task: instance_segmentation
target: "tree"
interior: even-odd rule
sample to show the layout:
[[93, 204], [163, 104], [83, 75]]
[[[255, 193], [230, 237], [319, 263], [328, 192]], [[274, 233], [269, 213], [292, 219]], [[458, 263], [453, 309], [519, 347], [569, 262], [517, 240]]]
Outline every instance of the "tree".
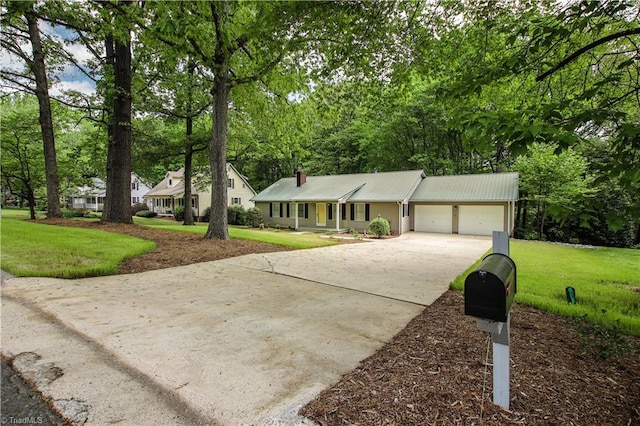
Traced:
[[281, 63], [286, 62], [289, 67], [295, 67], [294, 54], [304, 50], [319, 50], [320, 46], [330, 40], [336, 54], [328, 60], [320, 62], [338, 67], [331, 61], [350, 49], [351, 60], [360, 54], [362, 61], [380, 61], [368, 48], [381, 38], [372, 35], [368, 19], [374, 16], [379, 19], [380, 29], [389, 17], [383, 13], [390, 7], [386, 4], [355, 3], [277, 2], [230, 2], [226, 1], [155, 4], [159, 16], [171, 17], [154, 25], [158, 37], [170, 44], [182, 47], [197, 58], [207, 69], [213, 78], [211, 92], [214, 101], [212, 114], [213, 128], [209, 151], [212, 176], [212, 196], [211, 217], [206, 238], [228, 239], [226, 211], [226, 162], [228, 111], [232, 88], [245, 84], [266, 81], [266, 77]]
[[8, 191], [13, 195], [27, 202], [30, 212], [31, 219], [36, 219], [37, 192], [45, 183], [45, 175], [44, 158], [42, 154], [41, 133], [36, 119], [38, 107], [34, 99], [24, 95], [17, 94], [13, 96], [2, 98], [1, 105], [3, 113], [2, 126], [0, 133], [1, 147], [1, 160], [2, 184], [3, 190]]
[[107, 155], [106, 195], [102, 218], [102, 222], [129, 223], [134, 223], [130, 212], [131, 198], [131, 152], [132, 130], [131, 126], [132, 108], [132, 98], [131, 91], [132, 81], [131, 20], [127, 15], [133, 7], [131, 0], [120, 0], [116, 5], [122, 7], [114, 9], [112, 26], [117, 30], [107, 33], [104, 39], [107, 62], [111, 69], [113, 81], [113, 90], [111, 94], [112, 107], [108, 129], [109, 137]]
[[533, 204], [535, 212], [537, 239], [542, 241], [544, 234], [545, 220], [550, 217], [558, 221], [565, 221], [573, 215], [578, 215], [583, 200], [595, 192], [590, 188], [593, 182], [593, 178], [586, 174], [588, 162], [571, 148], [560, 152], [557, 144], [547, 144], [535, 143], [530, 146], [528, 154], [518, 157], [514, 166], [520, 175], [520, 183], [521, 199]]
[[[3, 30], [2, 47], [24, 60], [33, 78], [34, 88], [31, 84], [22, 85], [23, 88], [35, 94], [39, 104], [39, 116], [46, 174], [47, 198], [47, 217], [61, 217], [60, 199], [55, 141], [49, 93], [49, 86], [45, 61], [45, 55], [38, 25], [38, 16], [34, 8], [35, 2], [11, 1], [6, 3], [6, 12], [2, 17]], [[31, 56], [23, 50], [22, 43], [26, 33], [31, 46]], [[15, 75], [5, 70], [3, 77], [8, 77], [16, 81], [24, 76]]]

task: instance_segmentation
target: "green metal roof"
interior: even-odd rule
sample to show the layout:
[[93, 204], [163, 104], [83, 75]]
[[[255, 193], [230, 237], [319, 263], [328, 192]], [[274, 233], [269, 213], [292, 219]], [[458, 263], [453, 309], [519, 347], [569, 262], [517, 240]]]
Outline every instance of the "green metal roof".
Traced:
[[518, 173], [497, 173], [495, 174], [481, 174], [428, 177], [422, 181], [411, 197], [409, 201], [428, 201], [432, 202], [439, 201], [518, 201]]
[[282, 178], [251, 199], [255, 202], [294, 201], [298, 202], [347, 201], [400, 201], [408, 198], [424, 176], [423, 170], [411, 171], [317, 176], [307, 176], [306, 181], [301, 187], [296, 186], [296, 178]]
[[437, 202], [476, 201], [518, 201], [518, 173], [482, 174], [426, 177], [422, 170], [409, 171], [319, 176], [308, 176], [305, 183], [300, 187], [296, 186], [296, 178], [283, 178], [270, 186], [251, 199], [255, 202], [345, 202], [394, 202], [403, 200]]

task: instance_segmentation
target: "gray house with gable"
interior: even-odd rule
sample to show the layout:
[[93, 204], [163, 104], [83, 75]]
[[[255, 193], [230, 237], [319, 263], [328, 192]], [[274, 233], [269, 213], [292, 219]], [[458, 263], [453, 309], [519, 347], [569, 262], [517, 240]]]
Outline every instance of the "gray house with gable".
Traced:
[[399, 234], [409, 231], [490, 235], [495, 230], [513, 232], [515, 204], [518, 199], [518, 173], [485, 174], [427, 177], [422, 170], [407, 171], [318, 176], [307, 176], [299, 171], [295, 177], [281, 179], [252, 198], [256, 207], [262, 210], [264, 223], [269, 226], [279, 226], [294, 229], [302, 229], [344, 231], [351, 229], [361, 232], [366, 230], [371, 220], [378, 216], [384, 217], [390, 222], [392, 233]]

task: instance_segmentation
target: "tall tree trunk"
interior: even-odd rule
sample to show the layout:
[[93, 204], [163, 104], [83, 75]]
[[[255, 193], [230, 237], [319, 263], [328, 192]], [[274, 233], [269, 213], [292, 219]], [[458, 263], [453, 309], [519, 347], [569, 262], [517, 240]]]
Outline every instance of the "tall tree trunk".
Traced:
[[227, 175], [226, 171], [227, 125], [228, 104], [230, 87], [230, 59], [227, 41], [223, 35], [225, 31], [225, 22], [229, 14], [229, 5], [226, 0], [212, 5], [213, 18], [216, 29], [216, 48], [213, 60], [214, 80], [212, 91], [213, 101], [213, 122], [212, 137], [209, 145], [210, 155], [210, 167], [212, 175], [211, 205], [209, 225], [204, 238], [213, 239], [228, 240], [227, 201]]
[[[102, 221], [116, 223], [133, 223], [131, 212], [131, 144], [132, 136], [131, 125], [132, 103], [131, 93], [132, 73], [131, 39], [129, 32], [124, 41], [120, 38], [107, 37], [107, 44], [113, 43], [114, 94], [113, 103], [112, 138], [109, 139], [107, 155], [107, 168], [106, 197]], [[131, 3], [123, 1], [124, 5]]]
[[59, 186], [57, 168], [57, 162], [52, 117], [43, 49], [38, 26], [37, 17], [31, 4], [30, 9], [24, 13], [27, 21], [29, 36], [32, 48], [33, 60], [28, 63], [35, 78], [36, 86], [35, 92], [39, 105], [39, 121], [41, 130], [44, 152], [46, 182], [47, 194], [47, 217], [61, 217]]
[[220, 72], [216, 73], [212, 94], [214, 98], [213, 125], [212, 138], [210, 142], [210, 166], [212, 174], [211, 203], [210, 219], [205, 238], [225, 240], [229, 240], [227, 225], [227, 183], [226, 160], [227, 130], [227, 117], [229, 92], [228, 75], [229, 69], [228, 64], [222, 64]]
[[183, 225], [194, 225], [193, 210], [191, 206], [192, 202], [192, 193], [191, 189], [192, 173], [193, 143], [192, 139], [193, 127], [192, 95], [193, 87], [193, 81], [192, 79], [195, 72], [195, 65], [192, 61], [188, 63], [189, 87], [186, 109], [186, 139], [185, 160], [184, 181], [185, 185], [184, 202], [185, 207], [184, 214]]
[[30, 219], [35, 220], [36, 218], [36, 213], [35, 209], [36, 207], [36, 203], [35, 194], [33, 189], [30, 185], [27, 188], [27, 197], [30, 214]]
[[192, 123], [193, 119], [191, 117], [187, 117], [187, 143], [185, 153], [185, 159], [184, 182], [185, 186], [184, 199], [184, 212], [183, 225], [194, 225], [193, 211], [191, 202], [192, 196], [191, 184], [192, 180], [192, 169], [193, 145], [191, 140], [192, 128]]

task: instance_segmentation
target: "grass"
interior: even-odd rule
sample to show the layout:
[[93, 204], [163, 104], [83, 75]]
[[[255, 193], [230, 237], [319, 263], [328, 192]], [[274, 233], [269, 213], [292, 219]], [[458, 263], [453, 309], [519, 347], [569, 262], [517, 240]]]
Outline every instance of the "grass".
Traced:
[[[339, 243], [336, 240], [328, 238], [323, 238], [316, 234], [302, 233], [297, 233], [281, 230], [266, 230], [249, 228], [237, 226], [229, 226], [228, 230], [230, 238], [235, 239], [249, 240], [288, 247], [296, 249], [304, 249], [335, 245]], [[198, 223], [193, 226], [185, 226], [178, 222], [168, 220], [164, 219], [135, 217], [133, 221], [137, 224], [154, 228], [159, 229], [175, 231], [196, 233], [204, 235], [206, 232], [207, 224], [203, 223]]]
[[[587, 317], [591, 322], [619, 328], [624, 333], [640, 336], [640, 250], [599, 247], [595, 248], [584, 248], [530, 241], [511, 240], [511, 256], [517, 267], [517, 282], [518, 292], [515, 299], [518, 303], [567, 317]], [[465, 277], [479, 266], [480, 260], [452, 283], [452, 289], [463, 290]], [[565, 289], [571, 285], [576, 291], [577, 304], [570, 304], [566, 302]]]
[[[75, 278], [116, 274], [118, 266], [123, 260], [143, 254], [155, 248], [155, 243], [120, 234], [105, 231], [79, 228], [71, 228], [40, 224], [23, 220], [29, 217], [28, 211], [17, 209], [3, 209], [1, 221], [1, 250], [0, 259], [2, 269], [16, 276]], [[229, 227], [230, 238], [250, 240], [300, 249], [334, 245], [337, 241], [310, 234], [300, 234], [283, 231], [260, 230], [237, 227]], [[158, 229], [205, 234], [207, 225], [200, 223], [195, 226], [184, 226], [178, 222], [161, 219], [135, 218], [135, 223]], [[77, 218], [73, 220], [98, 220]]]
[[105, 231], [44, 225], [26, 221], [20, 215], [2, 210], [0, 254], [2, 269], [16, 276], [26, 276], [74, 278], [115, 274], [118, 270], [118, 266], [123, 260], [143, 254], [155, 248], [155, 243], [132, 237]]

